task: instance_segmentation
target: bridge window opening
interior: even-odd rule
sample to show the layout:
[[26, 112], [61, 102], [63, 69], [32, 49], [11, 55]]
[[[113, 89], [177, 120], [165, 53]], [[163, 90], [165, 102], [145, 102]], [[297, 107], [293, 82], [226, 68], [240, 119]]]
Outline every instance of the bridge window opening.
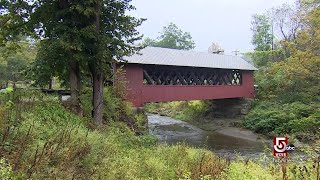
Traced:
[[242, 74], [241, 70], [223, 69], [202, 68], [184, 67], [163, 66], [149, 65], [145, 65], [143, 73], [144, 80], [143, 81], [145, 85], [204, 85], [208, 86], [213, 85], [242, 85]]

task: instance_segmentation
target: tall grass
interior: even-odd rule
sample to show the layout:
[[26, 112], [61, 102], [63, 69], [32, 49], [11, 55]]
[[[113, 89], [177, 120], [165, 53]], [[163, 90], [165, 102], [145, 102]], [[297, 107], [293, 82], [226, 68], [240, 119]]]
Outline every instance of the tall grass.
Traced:
[[[250, 161], [244, 161], [240, 159], [233, 161], [219, 157], [207, 150], [194, 148], [183, 144], [172, 145], [158, 144], [153, 136], [145, 135], [138, 136], [124, 121], [112, 121], [106, 127], [99, 129], [88, 128], [90, 119], [77, 117], [64, 108], [55, 96], [44, 96], [38, 93], [30, 94], [20, 95], [14, 94], [6, 96], [1, 103], [1, 109], [0, 164], [0, 179], [7, 179], [282, 179], [282, 171], [281, 162], [273, 162], [272, 159], [265, 160], [263, 165]], [[312, 158], [298, 164], [289, 161], [285, 166], [286, 170], [285, 175], [288, 179], [298, 179], [302, 176], [306, 179], [315, 179], [319, 168], [319, 160]]]
[[[17, 178], [28, 179], [26, 178], [37, 179], [134, 179], [141, 178], [146, 179], [150, 177], [166, 179], [175, 179], [181, 177], [186, 173], [190, 173], [191, 177], [196, 178], [209, 173], [212, 177], [218, 177], [226, 166], [224, 160], [217, 157], [209, 151], [192, 148], [182, 144], [174, 146], [160, 145], [156, 144], [155, 138], [147, 135], [138, 136], [123, 122], [112, 122], [104, 128], [97, 130], [87, 128], [88, 123], [88, 119], [78, 117], [70, 113], [59, 103], [58, 99], [52, 96], [43, 96], [39, 95], [32, 98], [33, 102], [21, 97], [19, 101], [12, 101], [12, 106], [8, 107], [3, 103], [5, 112], [10, 114], [10, 116], [0, 117], [3, 124], [2, 128], [0, 150], [1, 158], [6, 160], [5, 166], [12, 167], [12, 175], [10, 169], [4, 168], [9, 175]], [[30, 104], [30, 109], [20, 111], [20, 109], [28, 106], [20, 105], [26, 102]]]

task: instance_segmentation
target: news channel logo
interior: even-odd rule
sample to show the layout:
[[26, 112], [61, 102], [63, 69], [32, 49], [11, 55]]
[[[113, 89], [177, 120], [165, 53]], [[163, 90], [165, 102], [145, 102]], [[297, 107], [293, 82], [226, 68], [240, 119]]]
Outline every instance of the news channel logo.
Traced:
[[276, 157], [284, 157], [288, 156], [288, 152], [291, 152], [295, 150], [295, 146], [293, 144], [289, 144], [288, 141], [288, 137], [274, 137], [273, 140], [273, 155]]

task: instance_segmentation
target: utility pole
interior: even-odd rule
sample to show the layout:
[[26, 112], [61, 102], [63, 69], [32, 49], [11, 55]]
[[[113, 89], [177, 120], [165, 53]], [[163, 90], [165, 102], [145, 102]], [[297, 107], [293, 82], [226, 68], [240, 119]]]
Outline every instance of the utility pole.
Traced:
[[272, 45], [272, 52], [274, 49], [274, 26], [273, 21], [272, 19], [271, 25], [271, 29], [272, 39], [272, 43], [271, 41]]
[[241, 52], [238, 50], [236, 50], [231, 52], [234, 52], [235, 56], [239, 56], [237, 55]]
[[273, 63], [275, 61], [274, 56], [274, 19], [272, 19], [271, 26], [272, 41], [271, 44], [272, 42], [272, 50], [271, 51], [272, 59]]

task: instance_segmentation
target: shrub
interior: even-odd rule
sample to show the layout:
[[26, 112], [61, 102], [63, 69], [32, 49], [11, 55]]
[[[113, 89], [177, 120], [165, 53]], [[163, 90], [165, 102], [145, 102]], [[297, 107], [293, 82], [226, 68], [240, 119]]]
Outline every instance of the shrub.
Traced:
[[245, 127], [252, 129], [256, 132], [266, 134], [268, 135], [283, 134], [302, 132], [307, 132], [313, 134], [317, 132], [318, 128], [320, 128], [319, 118], [319, 109], [317, 104], [307, 105], [303, 103], [297, 102], [286, 104], [281, 104], [273, 102], [268, 102], [262, 101], [257, 104], [251, 111], [245, 119], [244, 123]]
[[[110, 122], [115, 121], [119, 119], [119, 110], [121, 106], [121, 99], [118, 98], [114, 95], [113, 90], [111, 87], [106, 87], [104, 90], [104, 101], [105, 105], [103, 117], [106, 122]], [[90, 89], [85, 89], [82, 91], [81, 98], [82, 107], [83, 109], [85, 118], [86, 117], [91, 118], [92, 112], [92, 90]]]
[[[131, 104], [123, 100], [118, 93], [115, 93], [115, 87], [107, 86], [104, 90], [104, 110], [103, 117], [106, 124], [110, 124], [119, 121], [125, 122], [130, 128], [138, 134], [142, 134], [146, 132], [146, 128], [147, 120], [146, 116], [145, 116], [139, 112], [134, 112]], [[84, 89], [81, 95], [81, 102], [85, 117], [91, 119], [92, 103], [92, 93], [91, 89]]]
[[237, 162], [232, 162], [227, 170], [224, 174], [223, 176], [227, 179], [230, 180], [236, 180], [240, 179], [247, 180], [253, 180], [257, 179], [262, 180], [266, 180], [275, 179], [275, 178], [268, 170], [261, 166], [251, 161], [247, 162], [247, 163], [240, 161], [235, 161]]
[[8, 164], [7, 164], [5, 159], [1, 158], [0, 161], [0, 179], [3, 180], [11, 180], [16, 179], [16, 178], [12, 170], [12, 167]]

